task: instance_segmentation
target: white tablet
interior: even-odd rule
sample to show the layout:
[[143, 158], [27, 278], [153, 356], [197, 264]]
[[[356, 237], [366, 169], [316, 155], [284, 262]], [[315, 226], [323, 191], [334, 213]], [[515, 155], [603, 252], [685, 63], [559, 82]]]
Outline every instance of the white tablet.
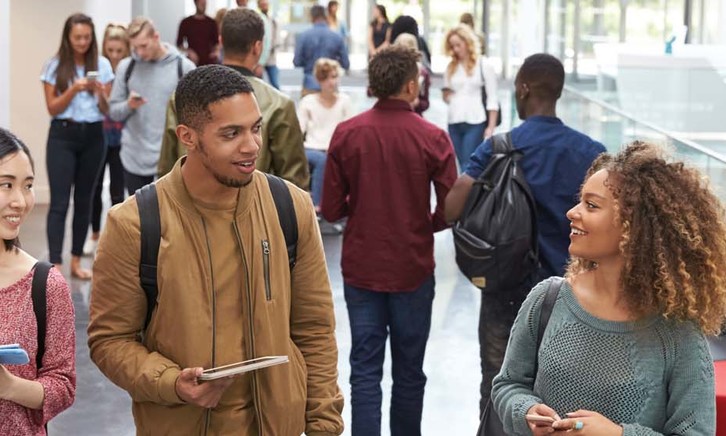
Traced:
[[208, 369], [204, 370], [202, 375], [197, 379], [201, 381], [207, 381], [235, 375], [263, 368], [290, 362], [289, 361], [288, 356], [265, 356], [245, 361]]

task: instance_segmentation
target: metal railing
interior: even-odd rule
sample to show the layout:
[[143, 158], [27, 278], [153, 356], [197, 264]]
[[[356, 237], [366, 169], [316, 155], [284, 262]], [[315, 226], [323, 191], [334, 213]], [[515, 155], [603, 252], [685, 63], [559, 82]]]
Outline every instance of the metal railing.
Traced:
[[568, 126], [585, 133], [604, 144], [609, 152], [618, 152], [623, 145], [635, 140], [642, 140], [656, 143], [669, 148], [676, 159], [682, 160], [697, 168], [710, 179], [712, 186], [722, 201], [726, 204], [726, 156], [700, 144], [677, 136], [660, 127], [641, 120], [608, 103], [592, 97], [570, 86], [566, 85], [558, 106], [558, 115]]

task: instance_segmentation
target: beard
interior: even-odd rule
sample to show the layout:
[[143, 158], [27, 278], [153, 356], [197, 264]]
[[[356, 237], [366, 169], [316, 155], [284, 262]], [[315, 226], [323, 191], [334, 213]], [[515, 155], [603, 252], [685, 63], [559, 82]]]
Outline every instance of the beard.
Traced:
[[226, 176], [218, 172], [211, 163], [211, 159], [208, 154], [204, 144], [200, 139], [198, 146], [199, 146], [199, 150], [202, 156], [202, 164], [219, 183], [227, 187], [234, 188], [241, 188], [247, 186], [253, 179], [245, 180], [238, 179]]

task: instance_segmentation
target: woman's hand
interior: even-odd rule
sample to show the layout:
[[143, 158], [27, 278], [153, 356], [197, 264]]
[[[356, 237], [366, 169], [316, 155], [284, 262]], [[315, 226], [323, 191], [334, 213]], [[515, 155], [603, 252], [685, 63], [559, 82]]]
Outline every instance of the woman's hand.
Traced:
[[83, 78], [79, 78], [74, 81], [71, 88], [74, 92], [74, 94], [91, 89], [93, 89], [93, 86], [96, 81], [90, 81], [84, 77]]
[[[533, 435], [535, 436], [544, 435], [548, 435], [555, 432], [551, 422], [543, 422], [528, 420], [527, 422]], [[527, 411], [527, 415], [534, 415], [538, 416], [549, 417], [556, 421], [560, 421], [561, 419], [553, 409], [544, 404], [538, 404], [533, 406]]]
[[13, 384], [15, 376], [11, 373], [2, 365], [0, 365], [0, 399], [4, 400], [8, 399], [13, 389]]
[[579, 410], [568, 414], [566, 419], [559, 420], [552, 424], [553, 428], [562, 431], [570, 430], [578, 436], [621, 436], [623, 433], [623, 428], [619, 425], [611, 421], [602, 415], [596, 412], [585, 410]]
[[483, 139], [487, 139], [493, 135], [495, 128], [495, 126], [487, 126], [485, 129], [483, 137]]

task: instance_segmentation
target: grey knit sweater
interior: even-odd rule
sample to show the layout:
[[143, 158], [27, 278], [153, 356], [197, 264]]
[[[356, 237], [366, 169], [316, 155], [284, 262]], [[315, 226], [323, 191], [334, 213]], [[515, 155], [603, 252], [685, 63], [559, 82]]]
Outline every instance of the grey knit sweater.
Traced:
[[526, 411], [538, 402], [550, 405], [560, 416], [581, 409], [592, 410], [623, 426], [625, 435], [715, 435], [715, 394], [713, 364], [705, 337], [691, 323], [676, 323], [657, 316], [635, 322], [617, 322], [601, 320], [589, 314], [578, 303], [569, 284], [565, 282], [561, 288], [539, 350], [536, 377], [535, 366], [536, 339], [541, 306], [550, 278], [536, 286], [523, 303], [513, 327], [502, 369], [493, 382], [492, 400], [508, 435], [531, 435], [525, 419]]

